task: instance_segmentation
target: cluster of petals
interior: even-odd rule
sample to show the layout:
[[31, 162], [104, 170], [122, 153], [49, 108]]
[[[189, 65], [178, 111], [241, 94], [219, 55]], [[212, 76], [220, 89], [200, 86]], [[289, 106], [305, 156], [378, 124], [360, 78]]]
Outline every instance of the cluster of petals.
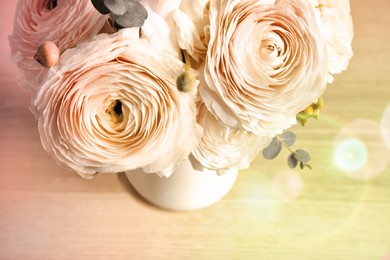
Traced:
[[200, 143], [192, 153], [195, 159], [197, 159], [203, 167], [217, 171], [221, 173], [228, 170], [236, 169], [236, 170], [248, 168], [251, 162], [256, 158], [258, 154], [264, 147], [270, 143], [271, 137], [259, 136], [244, 130], [238, 130], [229, 128], [216, 119], [207, 109], [203, 103], [198, 103], [198, 110], [199, 112], [197, 118], [198, 123], [205, 129]]
[[317, 12], [321, 19], [326, 35], [326, 39], [328, 58], [328, 69], [331, 77], [329, 82], [332, 82], [333, 78], [332, 75], [340, 73], [347, 69], [349, 62], [353, 55], [352, 46], [352, 42], [354, 34], [352, 17], [350, 13], [350, 5], [349, 0], [310, 0], [315, 7]]
[[[38, 125], [42, 143], [46, 151], [54, 156], [59, 164], [68, 166], [86, 178], [100, 172], [117, 172], [141, 168], [148, 173], [156, 173], [162, 176], [169, 176], [180, 161], [186, 158], [198, 143], [203, 130], [196, 124], [196, 88], [190, 93], [179, 92], [176, 87], [176, 78], [183, 70], [184, 65], [181, 60], [149, 43], [147, 39], [139, 37], [138, 27], [137, 29], [124, 29], [114, 34], [100, 34], [90, 42], [80, 44], [75, 48], [65, 51], [61, 57], [61, 64], [51, 69], [44, 84], [40, 88], [34, 101], [33, 107], [38, 119]], [[112, 108], [119, 103], [121, 108]]]
[[207, 84], [200, 88], [200, 94], [207, 107], [217, 118], [230, 127], [237, 129], [244, 129], [258, 135], [273, 136], [294, 124], [296, 114], [308, 106], [322, 95], [326, 89], [328, 69], [324, 31], [312, 5], [308, 1], [296, 0], [275, 0], [215, 1], [211, 0], [210, 7], [210, 38], [204, 71]]
[[48, 69], [41, 66], [34, 58], [34, 56], [42, 42], [47, 41], [53, 41], [58, 47], [60, 52], [75, 46], [79, 43], [90, 39], [94, 36], [101, 30], [107, 19], [107, 17], [99, 14], [89, 0], [61, 0], [57, 1], [47, 0], [19, 0], [14, 19], [14, 26], [12, 34], [9, 38], [12, 56], [13, 61], [16, 63], [19, 69], [18, 74], [18, 81], [20, 85], [30, 90], [34, 93], [38, 88]]
[[[189, 157], [206, 168], [220, 172], [246, 168], [269, 143], [271, 139], [296, 123], [296, 115], [322, 96], [334, 75], [345, 71], [352, 56], [353, 29], [349, 0], [140, 0], [149, 14], [141, 28], [115, 29], [109, 17], [98, 12], [89, 0], [19, 0], [12, 34], [9, 38], [13, 60], [18, 66], [19, 83], [31, 91], [33, 96], [32, 110], [38, 120], [39, 133], [45, 150], [52, 155], [59, 164], [66, 166], [88, 178], [99, 172], [117, 172], [142, 168], [144, 172], [169, 176], [180, 162]], [[58, 64], [50, 68], [43, 67], [33, 58], [41, 43], [52, 40], [58, 47], [60, 55]], [[195, 79], [195, 87], [187, 93], [179, 90], [176, 79], [185, 72]]]

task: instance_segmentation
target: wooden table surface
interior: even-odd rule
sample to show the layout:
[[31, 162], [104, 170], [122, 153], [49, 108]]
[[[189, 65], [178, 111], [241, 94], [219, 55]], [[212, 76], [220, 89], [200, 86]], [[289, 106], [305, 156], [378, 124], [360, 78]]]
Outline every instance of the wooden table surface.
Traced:
[[[286, 152], [277, 160], [267, 162], [259, 156], [248, 170], [242, 171], [234, 187], [228, 195], [218, 203], [208, 208], [190, 212], [171, 212], [158, 209], [144, 202], [134, 191], [123, 174], [102, 174], [91, 180], [84, 180], [77, 175], [59, 167], [42, 148], [37, 130], [37, 122], [29, 111], [30, 94], [16, 85], [16, 70], [9, 58], [8, 36], [11, 32], [13, 16], [16, 0], [3, 2], [0, 11], [1, 30], [0, 42], [0, 259], [328, 259], [390, 259], [390, 169], [389, 165], [390, 149], [385, 146], [379, 131], [379, 127], [384, 111], [390, 103], [390, 14], [390, 0], [350, 0], [355, 27], [354, 56], [347, 71], [336, 77], [335, 83], [328, 88], [325, 97], [325, 107], [319, 121], [311, 121], [305, 128], [296, 125], [293, 129], [298, 136], [298, 146], [311, 152], [313, 169], [290, 173], [285, 162]], [[368, 180], [357, 179], [360, 173], [347, 174], [334, 162], [335, 140], [340, 138], [340, 130], [349, 127], [349, 132], [364, 143], [367, 148], [368, 160], [362, 167], [373, 177]]]

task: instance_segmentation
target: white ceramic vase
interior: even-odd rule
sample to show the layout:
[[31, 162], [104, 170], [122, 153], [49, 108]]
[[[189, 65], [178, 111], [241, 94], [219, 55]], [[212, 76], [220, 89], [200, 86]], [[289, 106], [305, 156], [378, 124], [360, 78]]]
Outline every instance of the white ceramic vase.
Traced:
[[188, 159], [180, 163], [175, 172], [169, 177], [160, 177], [155, 174], [149, 174], [145, 173], [141, 170], [127, 171], [126, 175], [129, 181], [136, 191], [144, 198], [151, 203], [157, 206], [165, 209], [179, 211], [190, 210], [194, 210], [206, 207], [217, 202], [225, 196], [233, 186], [237, 177], [237, 170], [228, 171], [222, 175], [217, 175], [215, 171], [207, 170], [207, 169], [200, 171], [193, 168]]

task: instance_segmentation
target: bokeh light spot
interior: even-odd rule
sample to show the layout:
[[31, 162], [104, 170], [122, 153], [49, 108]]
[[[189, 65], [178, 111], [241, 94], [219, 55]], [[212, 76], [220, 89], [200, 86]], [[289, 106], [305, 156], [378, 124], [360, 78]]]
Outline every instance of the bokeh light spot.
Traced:
[[386, 170], [390, 161], [390, 153], [383, 141], [380, 128], [380, 124], [376, 121], [364, 119], [360, 119], [350, 122], [341, 128], [335, 139], [334, 161], [337, 167], [341, 170], [348, 176], [355, 179], [364, 180], [374, 179]]
[[357, 139], [351, 138], [352, 139], [347, 139], [339, 143], [336, 147], [334, 153], [334, 162], [338, 168], [346, 172], [354, 172], [360, 170], [364, 167], [367, 162], [368, 155], [366, 146], [363, 142]]
[[298, 198], [301, 194], [303, 190], [303, 183], [302, 179], [300, 175], [293, 171], [284, 171], [286, 172], [281, 172], [276, 175], [273, 180], [272, 184], [272, 188], [274, 196], [279, 200], [285, 202], [290, 202]]
[[380, 124], [380, 128], [382, 136], [383, 139], [386, 146], [390, 149], [390, 103], [386, 108], [382, 116]]

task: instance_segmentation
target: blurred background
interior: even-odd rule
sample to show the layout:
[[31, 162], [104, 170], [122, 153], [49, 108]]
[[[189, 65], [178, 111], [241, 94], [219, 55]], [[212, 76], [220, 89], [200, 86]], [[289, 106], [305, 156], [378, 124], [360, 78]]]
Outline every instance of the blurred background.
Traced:
[[190, 212], [169, 212], [154, 207], [145, 202], [136, 194], [122, 174], [99, 175], [93, 180], [84, 180], [76, 174], [58, 166], [41, 146], [35, 118], [29, 111], [30, 95], [16, 85], [16, 68], [10, 60], [8, 37], [11, 32], [16, 0], [3, 1], [0, 11], [1, 30], [0, 42], [0, 259], [294, 259], [390, 259], [390, 49], [389, 44], [390, 0], [350, 0], [355, 32], [353, 44], [354, 55], [347, 71], [337, 76], [325, 95], [325, 105], [318, 120], [311, 120], [305, 128], [298, 125], [292, 128], [298, 138], [295, 147], [310, 151], [312, 170], [290, 170], [287, 166], [287, 151], [283, 151], [276, 160], [268, 161], [259, 156], [249, 169], [241, 172], [235, 186], [225, 198], [209, 208]]

